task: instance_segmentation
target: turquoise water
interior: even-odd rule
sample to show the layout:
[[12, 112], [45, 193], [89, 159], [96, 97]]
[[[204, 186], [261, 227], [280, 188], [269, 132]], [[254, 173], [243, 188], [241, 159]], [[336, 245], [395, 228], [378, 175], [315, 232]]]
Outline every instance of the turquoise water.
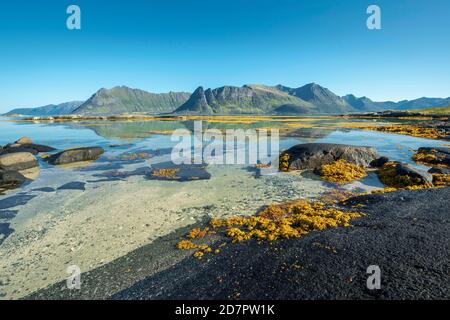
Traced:
[[[147, 148], [156, 149], [170, 148], [175, 145], [168, 134], [157, 134], [161, 131], [168, 132], [178, 129], [187, 129], [192, 130], [193, 126], [192, 121], [117, 122], [56, 123], [12, 122], [0, 116], [0, 146], [13, 142], [23, 136], [30, 136], [35, 143], [48, 145], [58, 149], [63, 149], [84, 146], [101, 146], [114, 154], [132, 152]], [[313, 129], [315, 133], [309, 137], [281, 137], [280, 151], [298, 143], [313, 142], [337, 143], [375, 147], [380, 154], [393, 160], [402, 161], [414, 164], [410, 159], [414, 150], [426, 146], [439, 146], [445, 144], [445, 141], [425, 139], [415, 137], [362, 130], [322, 129], [318, 120], [318, 127]], [[233, 128], [240, 128], [244, 129], [273, 126], [279, 127], [280, 123], [264, 121], [259, 123], [249, 124], [207, 123], [203, 122], [203, 129], [214, 128], [221, 130]], [[120, 145], [126, 143], [126, 147], [121, 148], [117, 151], [109, 145]]]

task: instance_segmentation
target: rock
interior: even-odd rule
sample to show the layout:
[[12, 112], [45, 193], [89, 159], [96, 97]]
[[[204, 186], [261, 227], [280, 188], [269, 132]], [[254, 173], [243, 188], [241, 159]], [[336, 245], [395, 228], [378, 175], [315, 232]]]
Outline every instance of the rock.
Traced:
[[0, 151], [0, 154], [7, 154], [12, 153], [25, 152], [30, 153], [34, 155], [38, 154], [38, 151], [34, 150], [36, 149], [22, 147], [21, 145], [15, 146], [12, 145], [8, 145]]
[[432, 184], [433, 180], [433, 176], [429, 173], [425, 171], [415, 168], [405, 163], [401, 163], [397, 162], [396, 165], [396, 171], [398, 175], [403, 176], [409, 176], [413, 178], [418, 178], [425, 182]]
[[364, 147], [339, 144], [314, 143], [296, 145], [285, 151], [280, 156], [280, 170], [290, 170], [313, 169], [317, 168], [324, 164], [327, 164], [342, 159], [358, 165], [368, 166], [371, 162], [377, 158], [377, 154], [376, 150], [370, 147]]
[[385, 163], [389, 162], [389, 159], [386, 157], [383, 156], [379, 158], [374, 160], [370, 163], [370, 166], [373, 167], [377, 168], [382, 167]]
[[100, 147], [82, 147], [84, 148], [69, 149], [53, 155], [48, 158], [49, 163], [56, 165], [68, 164], [71, 163], [85, 161], [91, 161], [96, 160], [104, 153], [104, 149]]
[[428, 173], [435, 174], [450, 174], [450, 168], [442, 168], [438, 167], [434, 167], [430, 169], [429, 168]]
[[450, 147], [422, 147], [418, 149], [419, 154], [420, 153], [428, 153], [436, 151], [437, 152], [445, 154], [450, 155]]
[[3, 148], [0, 150], [0, 154], [14, 153], [21, 152], [27, 152], [31, 153], [35, 155], [42, 152], [50, 152], [56, 150], [55, 148], [43, 145], [30, 143], [18, 144], [19, 143], [15, 143], [11, 144], [8, 144]]
[[19, 139], [14, 143], [18, 144], [32, 144], [32, 142], [31, 138], [24, 136], [26, 137], [23, 137]]
[[418, 153], [416, 154], [427, 154], [432, 155], [436, 158], [427, 162], [431, 163], [429, 164], [442, 165], [441, 164], [450, 166], [450, 147], [422, 147], [418, 149]]
[[0, 187], [2, 188], [6, 188], [8, 189], [17, 187], [27, 180], [22, 174], [16, 171], [10, 170], [4, 170], [0, 169]]
[[10, 170], [14, 170], [19, 171], [37, 167], [38, 163], [36, 159], [32, 153], [26, 152], [19, 152], [15, 153], [11, 153], [0, 155], [0, 169]]

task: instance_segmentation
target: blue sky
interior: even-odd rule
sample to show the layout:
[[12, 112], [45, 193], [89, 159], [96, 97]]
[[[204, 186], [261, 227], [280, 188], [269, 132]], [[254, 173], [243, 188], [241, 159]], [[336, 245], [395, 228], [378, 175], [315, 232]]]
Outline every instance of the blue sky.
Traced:
[[[86, 99], [99, 88], [125, 85], [153, 92], [192, 91], [198, 86], [211, 87], [257, 83], [272, 85], [280, 83], [289, 86], [299, 86], [314, 81], [341, 95], [352, 93], [358, 96], [365, 95], [375, 100], [396, 100], [417, 98], [422, 96], [439, 97], [450, 97], [450, 0], [398, 0], [394, 1], [330, 0], [239, 0], [162, 0], [132, 1], [80, 0], [17, 1], [0, 4], [0, 111], [6, 111], [14, 107], [28, 107]], [[366, 25], [366, 10], [369, 4], [378, 4], [382, 11], [382, 30], [367, 30]], [[81, 7], [82, 30], [71, 30], [66, 29], [66, 9], [72, 3]]]

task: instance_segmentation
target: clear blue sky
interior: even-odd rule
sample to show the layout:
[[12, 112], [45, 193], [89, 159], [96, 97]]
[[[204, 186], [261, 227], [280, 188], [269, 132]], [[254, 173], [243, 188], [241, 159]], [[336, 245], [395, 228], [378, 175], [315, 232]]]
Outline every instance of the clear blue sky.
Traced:
[[[87, 98], [101, 87], [125, 85], [153, 92], [192, 91], [198, 86], [211, 87], [257, 83], [299, 86], [309, 82], [316, 82], [341, 95], [351, 93], [360, 96], [365, 95], [375, 100], [391, 100], [410, 99], [423, 96], [442, 97], [450, 96], [450, 0], [369, 0], [308, 0], [239, 0], [151, 0], [143, 1], [57, 0], [25, 1], [17, 0], [0, 3], [0, 112], [15, 107], [29, 107]], [[80, 5], [82, 13], [82, 30], [72, 32], [66, 28], [66, 7], [71, 4]], [[382, 30], [372, 31], [366, 28], [366, 7], [371, 4], [378, 4], [382, 10]]]

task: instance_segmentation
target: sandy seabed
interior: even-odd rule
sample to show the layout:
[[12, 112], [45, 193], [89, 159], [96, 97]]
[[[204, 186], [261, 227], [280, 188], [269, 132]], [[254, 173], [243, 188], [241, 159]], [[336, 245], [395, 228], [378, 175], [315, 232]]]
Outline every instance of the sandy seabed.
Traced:
[[1, 276], [0, 291], [3, 299], [17, 299], [68, 277], [67, 268], [72, 265], [78, 266], [82, 272], [92, 270], [178, 229], [195, 223], [207, 217], [225, 217], [235, 215], [251, 215], [264, 205], [279, 201], [303, 197], [315, 197], [327, 189], [321, 181], [306, 179], [296, 174], [284, 174], [255, 178], [254, 173], [238, 167], [210, 167], [211, 179], [187, 182], [145, 180], [141, 177], [132, 177], [125, 181], [103, 182], [87, 186], [85, 191], [75, 190], [59, 190], [53, 193], [41, 194], [20, 208], [20, 213], [10, 226], [16, 231], [6, 239], [0, 248], [0, 272]]

